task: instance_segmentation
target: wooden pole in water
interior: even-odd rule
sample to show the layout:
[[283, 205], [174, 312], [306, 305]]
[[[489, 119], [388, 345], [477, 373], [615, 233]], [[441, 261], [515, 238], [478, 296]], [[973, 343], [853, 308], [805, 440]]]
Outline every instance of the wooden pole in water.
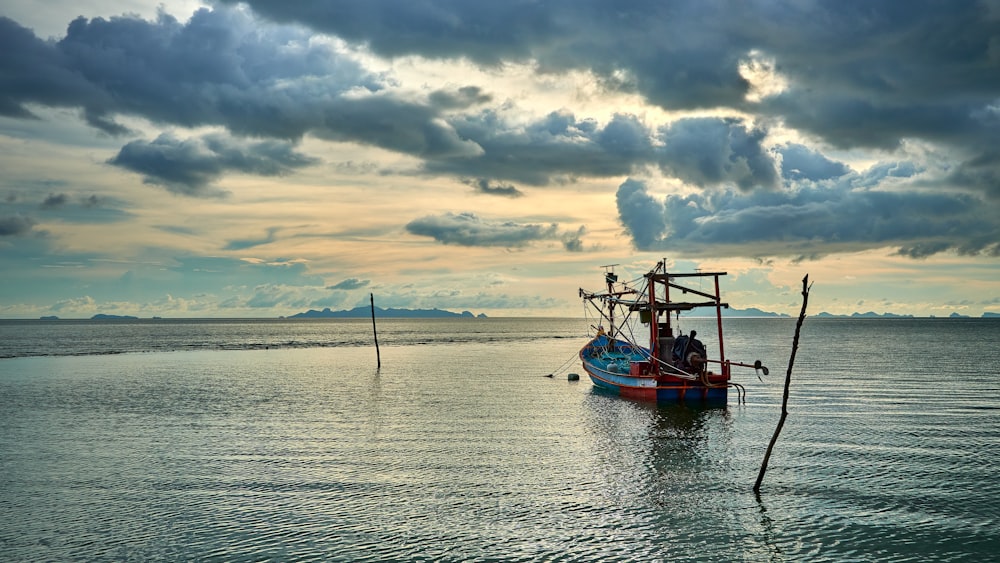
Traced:
[[803, 279], [803, 291], [802, 289], [803, 301], [802, 306], [795, 330], [790, 358], [786, 374], [783, 396], [781, 415], [779, 421], [766, 451], [753, 491], [759, 496], [760, 488], [773, 449], [788, 414], [787, 407], [792, 369], [799, 341], [800, 331], [806, 315], [806, 311], [810, 287], [808, 283], [808, 273]]
[[379, 347], [377, 338], [377, 334], [375, 316], [374, 302], [373, 293], [370, 293], [371, 309], [371, 313], [372, 319], [374, 340], [376, 349], [377, 359], [377, 368], [380, 369], [381, 365]]

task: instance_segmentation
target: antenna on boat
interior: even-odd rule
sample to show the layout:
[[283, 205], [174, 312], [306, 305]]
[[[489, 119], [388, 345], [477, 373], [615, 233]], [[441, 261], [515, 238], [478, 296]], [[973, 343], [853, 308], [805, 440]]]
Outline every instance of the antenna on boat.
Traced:
[[612, 269], [620, 264], [611, 264], [600, 266], [605, 269], [605, 278], [609, 286], [609, 291], [611, 291], [610, 286], [619, 280], [617, 276]]
[[615, 272], [615, 267], [619, 264], [606, 264], [601, 268], [604, 268], [604, 281], [608, 282], [608, 294], [612, 291], [611, 287], [614, 283], [618, 281], [618, 276]]

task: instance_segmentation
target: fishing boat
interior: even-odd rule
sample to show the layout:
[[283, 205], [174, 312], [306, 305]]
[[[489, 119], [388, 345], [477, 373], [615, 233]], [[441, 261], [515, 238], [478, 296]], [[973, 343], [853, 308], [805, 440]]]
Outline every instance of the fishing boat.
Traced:
[[[659, 262], [653, 270], [630, 282], [619, 282], [613, 265], [604, 266], [606, 290], [595, 292], [579, 289], [580, 296], [600, 321], [591, 328], [596, 332], [579, 353], [583, 367], [596, 387], [633, 399], [663, 403], [689, 402], [727, 404], [729, 389], [736, 389], [739, 398], [746, 397], [742, 385], [731, 380], [731, 370], [735, 366], [753, 368], [767, 375], [767, 368], [758, 360], [752, 364], [730, 361], [724, 354], [722, 310], [730, 306], [721, 299], [719, 280], [727, 272], [705, 272], [683, 273], [667, 272], [665, 260]], [[714, 315], [718, 345], [717, 355], [713, 357], [693, 329], [687, 335], [673, 329], [680, 324], [680, 313], [705, 308]], [[701, 289], [707, 285], [713, 289]]]

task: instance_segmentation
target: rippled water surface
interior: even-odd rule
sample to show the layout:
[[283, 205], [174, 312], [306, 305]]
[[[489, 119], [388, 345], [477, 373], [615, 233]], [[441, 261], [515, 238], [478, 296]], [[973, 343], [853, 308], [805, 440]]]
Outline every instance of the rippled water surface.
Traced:
[[[735, 359], [762, 359], [772, 372], [761, 384], [751, 372], [736, 376], [748, 389], [747, 402], [722, 409], [663, 407], [623, 400], [594, 391], [588, 381], [568, 382], [566, 371], [583, 373], [572, 358], [585, 339], [586, 322], [565, 320], [466, 319], [440, 322], [388, 321], [380, 325], [382, 369], [376, 371], [369, 322], [175, 322], [158, 334], [155, 324], [55, 323], [0, 323], [0, 335], [19, 335], [0, 352], [0, 512], [0, 560], [247, 560], [435, 561], [440, 560], [651, 561], [982, 561], [997, 557], [1000, 544], [1000, 322], [989, 320], [807, 320], [793, 374], [788, 418], [774, 453], [758, 500], [750, 490], [778, 418], [794, 320], [737, 320], [727, 323], [727, 352]], [[708, 344], [712, 328], [693, 322]]]

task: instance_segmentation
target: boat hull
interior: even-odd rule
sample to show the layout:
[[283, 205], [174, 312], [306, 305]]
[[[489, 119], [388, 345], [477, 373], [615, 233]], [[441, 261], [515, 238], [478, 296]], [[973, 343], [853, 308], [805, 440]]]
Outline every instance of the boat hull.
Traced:
[[[590, 371], [585, 364], [584, 368], [587, 372], [593, 384], [600, 389], [629, 399], [662, 403], [684, 403], [688, 402], [697, 403], [724, 404], [728, 401], [728, 386], [712, 387], [696, 384], [676, 384], [658, 385], [655, 380], [650, 378], [644, 379], [625, 377], [608, 378], [606, 375], [600, 376]], [[652, 380], [652, 385], [646, 382]]]
[[610, 346], [608, 340], [604, 336], [596, 338], [581, 350], [580, 355], [583, 367], [596, 388], [630, 399], [661, 403], [697, 403], [726, 404], [728, 397], [728, 387], [724, 376], [716, 375], [709, 376], [709, 386], [700, 381], [650, 374], [648, 359], [650, 355], [648, 349]]

